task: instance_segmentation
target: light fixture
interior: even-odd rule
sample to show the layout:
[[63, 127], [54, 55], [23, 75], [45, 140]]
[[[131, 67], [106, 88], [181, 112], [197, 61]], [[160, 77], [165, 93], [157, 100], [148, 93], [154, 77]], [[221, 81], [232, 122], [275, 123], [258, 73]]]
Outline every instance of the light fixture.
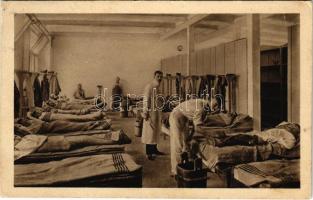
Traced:
[[178, 51], [182, 51], [183, 50], [183, 46], [182, 45], [178, 45], [177, 48]]

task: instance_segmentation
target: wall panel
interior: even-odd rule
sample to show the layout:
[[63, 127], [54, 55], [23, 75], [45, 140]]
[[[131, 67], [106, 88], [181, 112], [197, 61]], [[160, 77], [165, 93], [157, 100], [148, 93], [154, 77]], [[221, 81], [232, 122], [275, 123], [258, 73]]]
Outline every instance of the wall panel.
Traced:
[[224, 44], [217, 46], [216, 49], [216, 73], [219, 74], [225, 74], [225, 51]]
[[[193, 75], [216, 74], [223, 74], [232, 73], [238, 76], [236, 88], [236, 100], [237, 112], [247, 114], [248, 112], [248, 89], [247, 85], [248, 83], [247, 54], [247, 39], [242, 39], [236, 41], [210, 48], [196, 51], [196, 52], [191, 54], [191, 63], [190, 74]], [[173, 72], [176, 73], [179, 69], [182, 73], [182, 75], [186, 75], [187, 61], [187, 55], [182, 55], [177, 58], [179, 67]], [[172, 64], [165, 63], [171, 66]]]
[[237, 112], [247, 114], [248, 112], [248, 82], [247, 55], [247, 41], [246, 39], [242, 39], [235, 42], [235, 63], [236, 75], [238, 75], [237, 88]]
[[205, 49], [203, 53], [203, 70], [204, 74], [208, 74], [212, 72], [209, 71], [211, 71], [210, 66], [210, 49], [208, 48], [209, 49]]
[[197, 73], [195, 74], [200, 75], [206, 74], [204, 72], [204, 60], [203, 62], [204, 58], [204, 50], [199, 50], [199, 52], [198, 50], [196, 54], [197, 54], [196, 58], [197, 56]]
[[211, 73], [214, 74], [216, 73], [216, 56], [215, 58], [216, 48], [214, 47], [212, 48], [210, 48], [210, 60], [211, 66], [210, 64]]
[[194, 51], [192, 54], [191, 52], [190, 59], [191, 59], [190, 62], [190, 75], [195, 75], [197, 72], [196, 58], [196, 54]]
[[235, 74], [236, 73], [235, 64], [235, 42], [236, 41], [225, 44], [225, 73], [231, 73]]

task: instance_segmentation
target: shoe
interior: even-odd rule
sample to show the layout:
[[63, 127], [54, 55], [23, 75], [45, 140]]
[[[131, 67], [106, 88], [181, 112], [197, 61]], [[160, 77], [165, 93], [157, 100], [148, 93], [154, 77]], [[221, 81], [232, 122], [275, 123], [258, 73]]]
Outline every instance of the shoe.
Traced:
[[148, 160], [155, 160], [155, 156], [151, 154], [148, 154], [147, 156]]

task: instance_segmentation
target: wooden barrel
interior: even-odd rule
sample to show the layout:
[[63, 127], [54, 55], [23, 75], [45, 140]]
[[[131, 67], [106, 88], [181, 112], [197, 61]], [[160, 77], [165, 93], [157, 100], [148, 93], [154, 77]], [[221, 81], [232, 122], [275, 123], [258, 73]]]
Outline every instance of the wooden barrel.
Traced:
[[136, 121], [135, 124], [135, 136], [137, 137], [141, 137], [142, 135], [142, 121]]
[[187, 163], [179, 164], [177, 166], [177, 176], [176, 178], [177, 182], [177, 186], [180, 188], [206, 188], [207, 186], [207, 169], [194, 169], [194, 162], [185, 162]]

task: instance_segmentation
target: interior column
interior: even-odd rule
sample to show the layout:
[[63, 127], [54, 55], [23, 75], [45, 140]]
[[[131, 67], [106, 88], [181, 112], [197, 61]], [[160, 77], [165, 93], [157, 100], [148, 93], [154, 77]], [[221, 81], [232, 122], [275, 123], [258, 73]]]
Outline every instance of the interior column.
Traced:
[[300, 67], [300, 27], [299, 25], [295, 25], [288, 28], [288, 121], [298, 123], [300, 122]]
[[194, 40], [195, 40], [194, 35], [194, 30], [192, 26], [188, 26], [187, 29], [187, 76], [192, 75], [190, 74], [191, 70], [192, 69], [190, 68], [194, 66], [191, 66], [191, 58], [192, 53], [195, 51], [195, 47]]
[[254, 125], [254, 130], [261, 130], [261, 107], [260, 84], [260, 14], [248, 14], [247, 17], [247, 55], [248, 77], [248, 86], [247, 84], [248, 90], [248, 114], [253, 117]]

